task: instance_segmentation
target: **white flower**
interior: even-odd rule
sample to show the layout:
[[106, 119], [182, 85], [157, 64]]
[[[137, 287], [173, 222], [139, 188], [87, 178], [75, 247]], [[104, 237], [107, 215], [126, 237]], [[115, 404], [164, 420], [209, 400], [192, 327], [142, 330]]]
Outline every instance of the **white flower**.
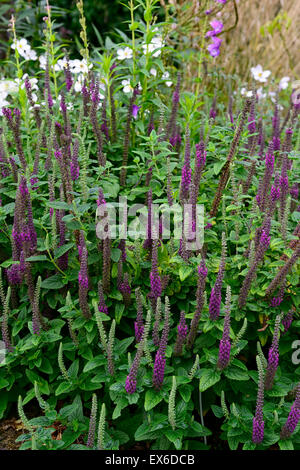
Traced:
[[24, 38], [20, 38], [22, 39], [18, 39], [11, 45], [12, 49], [17, 49], [18, 53], [24, 58], [27, 60], [37, 60], [37, 55], [35, 51], [31, 49], [30, 45], [29, 45], [27, 40]]
[[82, 89], [84, 82], [84, 76], [81, 74], [82, 75], [78, 75], [77, 80], [74, 85], [74, 89], [76, 92], [80, 92]]
[[251, 96], [252, 98], [253, 92], [251, 90], [249, 91], [244, 87], [242, 87], [240, 92], [242, 96], [245, 96], [250, 98]]
[[288, 83], [290, 80], [290, 78], [286, 76], [287, 77], [284, 77], [280, 80], [279, 85], [279, 89], [282, 90], [286, 89], [288, 87]]
[[67, 68], [68, 61], [66, 57], [63, 58], [58, 60], [57, 61], [56, 65], [58, 69], [59, 70], [64, 70], [62, 69]]
[[260, 82], [265, 83], [266, 82], [268, 77], [271, 75], [271, 71], [267, 70], [265, 71], [263, 70], [261, 65], [259, 63], [256, 67], [252, 67], [251, 70], [252, 75], [255, 80]]
[[123, 92], [125, 93], [129, 93], [133, 91], [133, 87], [130, 84], [130, 80], [126, 79], [124, 81], [123, 79], [121, 83], [123, 86]]
[[150, 70], [150, 74], [154, 76], [155, 78], [157, 75], [157, 70], [155, 68], [151, 68]]
[[[123, 85], [123, 91], [124, 93], [128, 93], [133, 92], [134, 88], [131, 86], [130, 81], [131, 80], [125, 79], [120, 83]], [[138, 90], [143, 90], [139, 82], [137, 86]]]
[[17, 49], [18, 53], [22, 56], [26, 55], [28, 51], [30, 48], [30, 46], [25, 38], [20, 38], [22, 39], [17, 39], [15, 43], [14, 41], [12, 45], [11, 44], [12, 49]]
[[153, 37], [152, 41], [148, 44], [144, 44], [143, 43], [142, 48], [145, 54], [146, 54], [148, 50], [148, 53], [154, 53], [152, 54], [154, 57], [158, 57], [161, 53], [161, 49], [163, 46], [163, 42], [161, 37], [159, 36], [155, 36], [157, 37]]
[[121, 48], [117, 50], [117, 59], [123, 61], [121, 60], [127, 59], [131, 59], [133, 57], [133, 53], [131, 48], [129, 47], [127, 47], [124, 49]]
[[25, 51], [24, 56], [24, 58], [27, 60], [37, 60], [37, 53], [33, 50], [30, 48], [29, 48]]
[[40, 55], [38, 59], [40, 64], [40, 66], [44, 71], [46, 68], [46, 61], [47, 63], [46, 55], [44, 54], [42, 55]]
[[0, 95], [5, 98], [8, 94], [13, 93], [18, 91], [18, 84], [15, 82], [11, 80], [4, 80], [0, 82]]
[[265, 99], [267, 95], [268, 94], [264, 92], [262, 88], [263, 87], [261, 87], [257, 89], [257, 96], [259, 100], [264, 99]]
[[9, 105], [9, 101], [8, 103], [5, 98], [6, 98], [6, 95], [2, 94], [1, 92], [0, 95], [0, 111], [2, 115], [2, 107], [5, 107]]
[[82, 60], [76, 59], [69, 62], [70, 66], [70, 71], [75, 74], [78, 73], [87, 73], [92, 66], [92, 64], [91, 63], [88, 67], [86, 60], [84, 59]]
[[168, 87], [172, 86], [172, 81], [169, 81], [167, 79], [170, 77], [170, 75], [168, 71], [167, 71], [162, 75], [162, 79], [164, 79], [167, 80], [166, 82], [166, 84]]

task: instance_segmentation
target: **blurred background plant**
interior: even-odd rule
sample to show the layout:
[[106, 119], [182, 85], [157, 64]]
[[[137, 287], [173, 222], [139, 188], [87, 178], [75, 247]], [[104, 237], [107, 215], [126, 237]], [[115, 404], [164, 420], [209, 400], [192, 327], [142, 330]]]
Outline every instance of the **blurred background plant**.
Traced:
[[[221, 60], [216, 60], [216, 64], [227, 75], [237, 75], [242, 82], [249, 78], [251, 67], [262, 64], [264, 68], [272, 71], [272, 75], [278, 78], [288, 75], [295, 79], [299, 78], [300, 66], [297, 56], [300, 46], [299, 32], [300, 22], [300, 2], [293, 0], [190, 0], [160, 0], [160, 8], [155, 12], [159, 22], [166, 21], [166, 43], [176, 48], [178, 61], [186, 61], [185, 74], [186, 83], [191, 89], [191, 78], [197, 76], [201, 46], [205, 46], [201, 59], [205, 73], [206, 67], [206, 45], [203, 41], [205, 26], [208, 26], [210, 21], [217, 19], [225, 25], [220, 35], [223, 40]], [[41, 45], [45, 0], [20, 0], [12, 1], [2, 0], [0, 7], [0, 58], [4, 59], [7, 55], [9, 39], [8, 24], [11, 14], [14, 13], [16, 18], [16, 28], [19, 36], [27, 38], [34, 48]], [[104, 48], [106, 38], [110, 38], [116, 42], [124, 32], [128, 32], [128, 19], [126, 7], [120, 0], [102, 0], [98, 2], [91, 0], [84, 0], [84, 9], [87, 22], [87, 32], [90, 44], [95, 47]], [[52, 4], [52, 16], [55, 21], [55, 30], [63, 42], [68, 45], [70, 54], [77, 54], [79, 47], [80, 24], [75, 0], [54, 0]]]

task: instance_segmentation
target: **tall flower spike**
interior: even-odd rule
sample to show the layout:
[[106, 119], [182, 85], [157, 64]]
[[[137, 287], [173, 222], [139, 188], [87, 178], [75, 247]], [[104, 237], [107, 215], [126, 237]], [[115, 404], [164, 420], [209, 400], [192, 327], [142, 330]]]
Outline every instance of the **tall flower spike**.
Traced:
[[221, 300], [221, 292], [223, 280], [225, 272], [226, 256], [226, 250], [227, 248], [225, 234], [223, 231], [222, 236], [222, 249], [221, 260], [217, 277], [214, 287], [212, 289], [210, 298], [209, 309], [210, 319], [215, 321], [218, 317], [220, 312]]
[[114, 363], [114, 353], [113, 348], [114, 350], [115, 331], [116, 323], [113, 319], [109, 333], [107, 348], [108, 369], [110, 375], [113, 376], [115, 372]]
[[257, 230], [257, 240], [258, 240], [255, 253], [253, 262], [250, 267], [243, 282], [242, 286], [239, 293], [238, 302], [239, 307], [242, 308], [245, 306], [252, 282], [255, 276], [260, 262], [263, 260], [265, 251], [269, 248], [270, 238], [269, 234], [270, 232], [271, 220], [268, 216], [264, 221], [262, 226]]
[[98, 429], [97, 448], [99, 450], [104, 450], [105, 427], [106, 407], [104, 403], [103, 403], [101, 408], [99, 422]]
[[264, 372], [262, 364], [258, 355], [256, 358], [257, 363], [259, 380], [258, 385], [258, 389], [255, 415], [253, 419], [252, 440], [254, 444], [259, 444], [263, 441], [264, 435], [264, 424], [263, 415], [264, 393]]
[[173, 376], [172, 379], [172, 387], [170, 393], [168, 407], [168, 419], [171, 426], [174, 431], [176, 427], [176, 419], [175, 402], [177, 385], [175, 376]]
[[161, 297], [157, 298], [157, 299], [155, 311], [155, 320], [153, 328], [152, 336], [153, 342], [156, 347], [159, 347], [160, 339], [159, 334], [159, 330], [161, 318], [161, 313], [162, 315], [161, 308]]
[[299, 381], [297, 388], [296, 394], [296, 398], [292, 406], [286, 422], [282, 428], [281, 430], [280, 437], [282, 439], [288, 439], [293, 434], [300, 419], [300, 383]]
[[154, 388], [158, 390], [161, 389], [163, 383], [164, 377], [164, 373], [166, 362], [165, 353], [167, 345], [169, 330], [169, 299], [165, 296], [165, 311], [164, 326], [160, 342], [159, 348], [156, 354], [153, 371], [153, 375], [152, 380]]
[[122, 281], [119, 287], [119, 289], [122, 294], [124, 303], [127, 308], [130, 304], [131, 300], [131, 290], [129, 282], [129, 277], [128, 273], [125, 273]]
[[268, 362], [266, 374], [265, 385], [265, 389], [268, 390], [272, 389], [276, 372], [278, 367], [279, 361], [279, 344], [280, 330], [280, 326], [282, 315], [277, 315], [276, 317], [274, 331], [272, 344], [269, 350], [268, 357]]
[[80, 263], [80, 270], [78, 275], [79, 291], [79, 302], [81, 310], [83, 314], [86, 318], [90, 318], [91, 314], [87, 299], [89, 283], [88, 278], [88, 267], [87, 263], [88, 255], [87, 249], [85, 247], [82, 249], [82, 253]]
[[123, 157], [122, 166], [120, 174], [120, 185], [125, 187], [126, 181], [127, 169], [129, 149], [130, 139], [130, 132], [132, 117], [132, 111], [136, 98], [137, 94], [139, 93], [137, 88], [135, 88], [133, 92], [132, 96], [130, 99], [127, 114], [127, 118], [124, 138], [123, 153]]
[[94, 393], [92, 396], [92, 404], [90, 416], [89, 427], [88, 438], [87, 443], [87, 447], [92, 448], [94, 447], [95, 439], [96, 426], [97, 414], [97, 406], [98, 408], [97, 401], [97, 395]]
[[100, 280], [98, 283], [98, 297], [99, 301], [98, 306], [98, 310], [101, 314], [101, 312], [107, 315], [108, 315], [108, 307], [107, 307], [105, 302], [103, 290], [102, 283]]
[[230, 286], [227, 286], [226, 300], [225, 309], [225, 315], [223, 333], [222, 338], [220, 342], [219, 349], [218, 367], [221, 371], [228, 366], [230, 358], [231, 345], [230, 340], [230, 323], [231, 301], [231, 290]]
[[180, 318], [179, 323], [177, 329], [177, 337], [174, 349], [174, 353], [176, 357], [177, 356], [181, 355], [182, 351], [186, 338], [188, 330], [188, 329], [185, 318], [185, 313], [183, 310], [180, 314]]
[[161, 279], [158, 270], [158, 253], [157, 255], [158, 242], [157, 240], [153, 240], [152, 249], [152, 267], [150, 273], [151, 297], [152, 296], [155, 300], [159, 297], [161, 297], [162, 291]]
[[210, 213], [210, 217], [215, 217], [218, 211], [219, 206], [222, 196], [224, 190], [228, 180], [230, 173], [230, 166], [238, 146], [239, 141], [242, 133], [249, 110], [251, 102], [250, 100], [246, 100], [244, 106], [240, 119], [239, 124], [236, 128], [235, 132], [227, 158], [227, 161], [222, 170], [220, 177], [219, 182], [215, 196]]
[[152, 247], [152, 225], [153, 221], [152, 206], [152, 189], [150, 188], [147, 194], [147, 237], [143, 245], [144, 250], [145, 249], [151, 249]]
[[169, 121], [167, 125], [167, 140], [169, 140], [175, 136], [176, 132], [176, 122], [178, 110], [180, 95], [181, 74], [179, 73], [178, 72], [176, 86], [173, 94], [172, 101], [172, 107], [170, 116]]
[[128, 375], [126, 379], [125, 389], [128, 394], [132, 394], [135, 393], [137, 384], [137, 376], [141, 358], [145, 349], [150, 329], [151, 313], [150, 309], [147, 314], [146, 321], [141, 340], [139, 343], [137, 350], [136, 355], [132, 364]]
[[34, 299], [32, 307], [32, 323], [33, 333], [38, 335], [40, 334], [41, 320], [40, 312], [39, 307], [40, 290], [41, 286], [41, 278], [39, 275], [37, 282], [35, 291], [34, 295]]
[[136, 341], [138, 344], [141, 340], [143, 335], [144, 330], [143, 313], [143, 305], [140, 288], [136, 288], [135, 293], [136, 297], [137, 311], [136, 320], [134, 324]]
[[283, 330], [282, 335], [286, 334], [290, 327], [292, 323], [293, 319], [294, 312], [292, 308], [285, 316], [282, 320], [283, 328], [284, 326], [284, 332]]
[[192, 172], [190, 164], [190, 156], [191, 152], [190, 145], [190, 130], [188, 126], [188, 124], [186, 128], [185, 141], [185, 153], [184, 164], [182, 170], [181, 176], [180, 199], [182, 201], [188, 198], [189, 193], [189, 189], [191, 182], [191, 176]]
[[196, 297], [196, 311], [192, 320], [187, 340], [187, 349], [191, 349], [194, 343], [198, 330], [198, 326], [201, 314], [204, 304], [204, 296], [205, 288], [207, 273], [208, 272], [204, 260], [202, 260], [198, 269], [198, 277]]
[[8, 327], [8, 321], [9, 305], [11, 294], [11, 287], [8, 287], [7, 292], [4, 303], [3, 308], [2, 322], [1, 326], [3, 342], [4, 342], [5, 348], [8, 352], [12, 352], [13, 350], [10, 338]]

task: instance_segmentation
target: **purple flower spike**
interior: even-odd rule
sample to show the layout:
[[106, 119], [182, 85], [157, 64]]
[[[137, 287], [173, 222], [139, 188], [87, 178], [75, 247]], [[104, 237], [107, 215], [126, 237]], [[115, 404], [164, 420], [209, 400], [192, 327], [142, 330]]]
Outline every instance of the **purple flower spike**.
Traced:
[[253, 428], [252, 439], [253, 443], [258, 444], [259, 444], [263, 441], [264, 435], [264, 421], [256, 418], [255, 416], [253, 419]]
[[128, 394], [132, 394], [135, 393], [137, 384], [137, 382], [135, 378], [128, 375], [126, 379], [125, 388], [125, 389]]
[[155, 389], [160, 390], [162, 386], [164, 378], [164, 373], [166, 362], [166, 360], [164, 356], [159, 349], [156, 354], [153, 372], [153, 385]]
[[294, 403], [291, 408], [288, 418], [281, 431], [280, 436], [281, 439], [286, 439], [290, 437], [293, 433], [300, 419], [300, 383], [298, 383], [295, 402]]
[[188, 327], [186, 323], [185, 317], [185, 313], [183, 310], [180, 315], [180, 320], [177, 329], [177, 337], [174, 349], [174, 353], [177, 357], [178, 356], [182, 353], [183, 346], [185, 342], [188, 330]]
[[268, 358], [268, 362], [266, 374], [265, 386], [266, 390], [272, 389], [276, 372], [278, 367], [279, 361], [279, 345], [280, 327], [281, 317], [278, 315], [275, 322], [274, 332], [272, 344], [269, 350]]

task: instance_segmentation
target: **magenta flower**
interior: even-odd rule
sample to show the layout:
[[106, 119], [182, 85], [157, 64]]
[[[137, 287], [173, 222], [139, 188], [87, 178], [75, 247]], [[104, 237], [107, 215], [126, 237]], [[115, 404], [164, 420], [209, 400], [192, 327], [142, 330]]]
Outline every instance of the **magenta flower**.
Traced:
[[223, 29], [223, 23], [217, 20], [214, 20], [210, 22], [210, 24], [213, 29], [209, 31], [206, 33], [206, 37], [213, 37], [220, 33]]
[[212, 57], [216, 57], [219, 56], [220, 52], [219, 48], [223, 40], [217, 37], [213, 36], [212, 39], [213, 43], [209, 44], [209, 45], [207, 48], [208, 51]]

